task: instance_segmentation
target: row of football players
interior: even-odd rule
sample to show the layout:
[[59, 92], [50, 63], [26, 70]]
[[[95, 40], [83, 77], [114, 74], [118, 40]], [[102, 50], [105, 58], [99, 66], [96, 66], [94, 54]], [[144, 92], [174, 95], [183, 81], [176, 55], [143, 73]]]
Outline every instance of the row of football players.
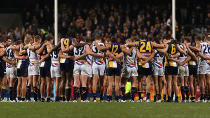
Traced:
[[[168, 101], [172, 101], [172, 90], [175, 94], [175, 101], [178, 101], [177, 75], [181, 78], [181, 88], [183, 101], [185, 98], [185, 93], [188, 100], [189, 98], [189, 90], [191, 95], [191, 100], [195, 101], [195, 79], [198, 78], [197, 73], [199, 74], [199, 83], [201, 90], [201, 101], [210, 97], [205, 94], [205, 88], [210, 89], [209, 85], [210, 77], [209, 78], [210, 70], [208, 58], [210, 54], [209, 37], [207, 37], [204, 42], [200, 36], [195, 37], [195, 43], [191, 43], [187, 38], [182, 43], [178, 44], [170, 37], [163, 37], [160, 39], [153, 41], [148, 40], [142, 35], [141, 40], [127, 39], [125, 44], [121, 44], [120, 38], [114, 38], [114, 37], [103, 42], [100, 37], [96, 37], [94, 42], [86, 41], [82, 38], [63, 38], [57, 46], [53, 45], [53, 37], [49, 35], [46, 37], [45, 42], [41, 43], [41, 37], [28, 35], [25, 38], [24, 43], [18, 42], [12, 45], [11, 38], [7, 40], [7, 45], [6, 49], [1, 41], [1, 59], [7, 62], [6, 65], [6, 74], [9, 84], [10, 96], [10, 100], [14, 100], [14, 86], [16, 75], [16, 73], [18, 78], [17, 93], [18, 100], [25, 100], [25, 96], [27, 96], [27, 100], [30, 100], [31, 87], [33, 90], [34, 98], [37, 102], [37, 94], [40, 88], [41, 101], [44, 101], [45, 89], [46, 84], [47, 101], [50, 101], [50, 96], [52, 88], [52, 79], [55, 83], [55, 88], [56, 100], [57, 102], [60, 98], [64, 99], [64, 85], [65, 87], [66, 100], [70, 100], [71, 89], [70, 91], [71, 76], [73, 75], [73, 82], [74, 100], [77, 100], [80, 94], [82, 101], [86, 101], [88, 89], [91, 85], [95, 101], [97, 90], [103, 95], [103, 91], [107, 91], [108, 101], [112, 101], [113, 85], [115, 92], [115, 99], [118, 100], [120, 99], [125, 100], [125, 84], [128, 79], [130, 79], [132, 83], [132, 87], [131, 92], [132, 96], [132, 100], [134, 100], [134, 94], [138, 93], [140, 97], [139, 98], [141, 101], [142, 80], [146, 80], [146, 84], [147, 102], [150, 98], [150, 88], [151, 80], [154, 79], [156, 99], [160, 101], [162, 88], [164, 91], [164, 100], [168, 94]], [[5, 90], [6, 82], [2, 81], [2, 94]], [[122, 94], [123, 98], [119, 98]], [[18, 60], [17, 64], [14, 62]]]

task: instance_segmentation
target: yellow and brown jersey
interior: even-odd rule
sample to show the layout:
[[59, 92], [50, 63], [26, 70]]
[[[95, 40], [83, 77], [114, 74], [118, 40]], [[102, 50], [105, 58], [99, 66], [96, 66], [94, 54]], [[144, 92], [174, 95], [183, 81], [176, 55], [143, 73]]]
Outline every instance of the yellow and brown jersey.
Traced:
[[139, 48], [138, 46], [140, 54], [145, 56], [149, 56], [147, 57], [151, 56], [152, 52], [152, 46], [150, 41], [140, 41], [139, 44]]

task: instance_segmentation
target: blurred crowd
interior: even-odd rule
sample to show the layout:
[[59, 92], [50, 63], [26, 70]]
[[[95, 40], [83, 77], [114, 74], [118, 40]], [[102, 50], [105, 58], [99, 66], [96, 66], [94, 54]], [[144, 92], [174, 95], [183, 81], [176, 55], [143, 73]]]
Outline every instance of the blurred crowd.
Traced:
[[[79, 33], [86, 36], [92, 41], [95, 36], [99, 35], [105, 38], [109, 37], [114, 35], [123, 39], [133, 36], [137, 38], [141, 35], [145, 35], [149, 38], [153, 38], [158, 37], [165, 34], [172, 34], [171, 4], [170, 0], [157, 1], [147, 0], [132, 0], [134, 1], [124, 0], [120, 1], [116, 0], [108, 0], [98, 1], [92, 0], [87, 2], [82, 0], [79, 2], [75, 0], [67, 1], [69, 0], [60, 0], [59, 3], [59, 14], [58, 18], [59, 24], [59, 37], [68, 37], [75, 33]], [[201, 1], [197, 0], [188, 0], [186, 1], [177, 1], [176, 18], [176, 28], [177, 38], [182, 38], [182, 36], [189, 36], [193, 37], [196, 33], [205, 33], [210, 27], [210, 4], [206, 3], [206, 0]], [[48, 4], [44, 1], [43, 3], [39, 1], [30, 8], [23, 11], [22, 15], [23, 23], [23, 27], [17, 27], [10, 29], [6, 32], [0, 32], [1, 38], [5, 38], [12, 35], [15, 39], [22, 39], [25, 34], [28, 33], [39, 34], [41, 36], [47, 32], [53, 33], [54, 17], [54, 13], [53, 4]]]

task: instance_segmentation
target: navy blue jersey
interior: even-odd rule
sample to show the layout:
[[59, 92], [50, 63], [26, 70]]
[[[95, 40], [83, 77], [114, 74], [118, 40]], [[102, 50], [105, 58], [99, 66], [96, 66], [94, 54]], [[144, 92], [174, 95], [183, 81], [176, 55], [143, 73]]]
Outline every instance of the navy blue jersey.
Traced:
[[[44, 47], [44, 48], [40, 55], [41, 57], [41, 58], [46, 55], [48, 54], [47, 49], [47, 47]], [[50, 62], [50, 60], [51, 62], [50, 57], [49, 57], [45, 59], [45, 62]], [[43, 43], [39, 46], [41, 47], [43, 44]]]
[[111, 46], [110, 53], [111, 51], [113, 55], [116, 56], [123, 51], [121, 50], [120, 45], [121, 44], [112, 44]]
[[168, 51], [167, 49], [168, 54], [171, 54], [172, 55], [177, 53], [178, 51], [177, 45], [175, 43], [171, 42], [169, 43], [168, 44]]

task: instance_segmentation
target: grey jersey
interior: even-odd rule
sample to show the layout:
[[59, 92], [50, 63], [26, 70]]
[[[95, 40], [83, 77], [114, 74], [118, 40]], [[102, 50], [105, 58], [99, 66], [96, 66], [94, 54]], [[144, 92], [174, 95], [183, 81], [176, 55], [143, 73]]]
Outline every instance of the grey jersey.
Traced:
[[[133, 48], [133, 49], [129, 55], [127, 55], [124, 57], [125, 61], [125, 65], [129, 66], [133, 66], [132, 67], [137, 65], [136, 61], [137, 63], [136, 52], [137, 54], [136, 49], [137, 48]], [[126, 49], [129, 49], [129, 47], [126, 47]]]
[[[100, 65], [104, 64], [105, 63], [104, 58], [100, 57], [94, 57], [93, 60], [95, 64]], [[93, 43], [92, 47], [92, 51], [95, 53], [100, 54], [104, 54], [104, 52], [97, 49], [97, 48]], [[98, 45], [103, 46], [104, 46], [104, 43], [99, 42]]]

